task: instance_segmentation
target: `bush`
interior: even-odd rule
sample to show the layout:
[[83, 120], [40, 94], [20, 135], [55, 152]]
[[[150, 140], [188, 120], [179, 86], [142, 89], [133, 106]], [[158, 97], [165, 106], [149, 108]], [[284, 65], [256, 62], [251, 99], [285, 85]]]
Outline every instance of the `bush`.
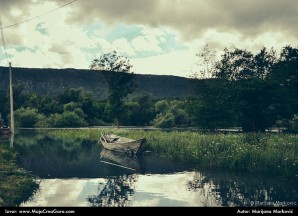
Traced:
[[160, 101], [156, 102], [155, 106], [155, 110], [159, 113], [153, 121], [153, 125], [157, 127], [166, 128], [168, 128], [176, 126], [186, 126], [189, 122], [189, 117], [187, 113], [182, 107], [183, 103], [179, 101], [175, 100], [170, 102], [170, 103], [165, 100]]
[[175, 119], [172, 113], [167, 113], [164, 115], [160, 114], [154, 119], [153, 124], [155, 127], [164, 128], [170, 128], [174, 126], [175, 124]]
[[88, 124], [84, 119], [79, 116], [74, 112], [71, 112], [67, 111], [60, 114], [55, 114], [50, 117], [51, 119], [52, 125], [55, 127], [84, 127], [88, 126]]
[[155, 107], [156, 112], [160, 113], [164, 113], [168, 111], [170, 107], [168, 102], [166, 100], [163, 100], [156, 102]]
[[45, 120], [45, 116], [39, 113], [38, 114], [38, 110], [33, 108], [28, 108], [21, 108], [16, 110], [14, 114], [15, 120], [15, 125], [21, 127], [34, 127], [37, 125], [45, 125], [46, 127]]
[[174, 114], [174, 118], [175, 124], [176, 126], [183, 125], [187, 125], [189, 121], [189, 119], [188, 115], [186, 111], [181, 109], [179, 109], [175, 111]]
[[47, 117], [41, 114], [37, 114], [39, 115], [38, 120], [35, 125], [35, 127], [40, 128], [47, 128], [51, 126], [48, 119], [46, 118]]

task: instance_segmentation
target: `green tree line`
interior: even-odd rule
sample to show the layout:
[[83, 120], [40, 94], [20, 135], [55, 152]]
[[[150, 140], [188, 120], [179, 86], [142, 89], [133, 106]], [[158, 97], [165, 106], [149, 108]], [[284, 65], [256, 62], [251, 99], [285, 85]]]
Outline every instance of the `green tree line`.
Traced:
[[[298, 67], [298, 49], [290, 46], [285, 46], [278, 56], [273, 49], [269, 50], [264, 48], [255, 54], [246, 50], [237, 49], [231, 50], [225, 49], [220, 60], [214, 63], [213, 68], [209, 63], [207, 68], [211, 75], [199, 80], [196, 91], [193, 97], [176, 99], [156, 99], [145, 93], [132, 95], [135, 89], [134, 74], [130, 71], [132, 67], [128, 60], [114, 52], [105, 54], [91, 63], [91, 69], [106, 70], [105, 77], [109, 86], [109, 96], [104, 100], [96, 100], [92, 92], [86, 92], [81, 88], [70, 88], [61, 93], [54, 96], [40, 95], [36, 93], [24, 93], [22, 86], [14, 86], [14, 101], [16, 126], [21, 127], [78, 127], [108, 125], [153, 126], [164, 128], [179, 127], [196, 127], [213, 131], [219, 128], [236, 127], [242, 127], [243, 131], [252, 132], [263, 131], [271, 127], [284, 127], [288, 130], [297, 131], [298, 127], [298, 83], [297, 79]], [[8, 123], [9, 113], [8, 93], [2, 93], [0, 108], [4, 121]], [[116, 76], [111, 76], [111, 71], [116, 72]]]
[[231, 50], [226, 49], [218, 62], [215, 63], [211, 71], [212, 79], [205, 79], [198, 85], [197, 92], [199, 99], [190, 102], [191, 112], [196, 125], [200, 125], [206, 128], [213, 130], [219, 127], [236, 126], [241, 126], [243, 130], [248, 132], [263, 131], [268, 128], [273, 126], [280, 127], [286, 127], [288, 130], [297, 131], [298, 109], [298, 81], [297, 77], [298, 73], [298, 49], [290, 46], [282, 47], [281, 55], [277, 55], [275, 49], [267, 50], [265, 47], [255, 54], [246, 50], [238, 49]]

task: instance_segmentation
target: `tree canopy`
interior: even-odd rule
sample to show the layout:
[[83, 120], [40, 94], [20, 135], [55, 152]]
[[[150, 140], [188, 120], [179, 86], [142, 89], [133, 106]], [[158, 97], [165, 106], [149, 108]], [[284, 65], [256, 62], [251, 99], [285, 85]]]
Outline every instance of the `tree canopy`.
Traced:
[[94, 59], [91, 64], [90, 68], [94, 70], [104, 70], [104, 76], [109, 87], [109, 92], [108, 99], [109, 105], [108, 109], [112, 118], [114, 119], [116, 124], [119, 125], [119, 123], [125, 110], [125, 108], [123, 100], [130, 94], [135, 90], [136, 86], [135, 77], [131, 69], [133, 67], [130, 63], [128, 59], [120, 55], [118, 55], [116, 51], [112, 51], [114, 52], [104, 54], [99, 58]]

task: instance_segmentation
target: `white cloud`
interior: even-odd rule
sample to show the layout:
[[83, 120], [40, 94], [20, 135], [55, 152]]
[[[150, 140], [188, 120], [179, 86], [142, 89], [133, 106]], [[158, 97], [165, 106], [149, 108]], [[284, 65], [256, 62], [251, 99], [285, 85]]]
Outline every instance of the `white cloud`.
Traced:
[[133, 48], [130, 44], [126, 38], [121, 38], [117, 39], [113, 42], [111, 48], [112, 46], [112, 49], [117, 51], [122, 54], [133, 55], [135, 54], [135, 52]]
[[148, 36], [139, 36], [133, 39], [132, 44], [132, 45], [136, 51], [140, 52], [144, 51], [155, 52], [160, 52], [162, 51], [160, 47], [160, 42], [156, 37], [151, 35], [146, 35]]
[[191, 74], [191, 68], [190, 68], [197, 59], [193, 52], [188, 50], [182, 50], [180, 51], [173, 51], [169, 53], [143, 58], [137, 58], [130, 60], [134, 66], [133, 70], [138, 73], [145, 74], [157, 74], [170, 75], [183, 76], [187, 76]]

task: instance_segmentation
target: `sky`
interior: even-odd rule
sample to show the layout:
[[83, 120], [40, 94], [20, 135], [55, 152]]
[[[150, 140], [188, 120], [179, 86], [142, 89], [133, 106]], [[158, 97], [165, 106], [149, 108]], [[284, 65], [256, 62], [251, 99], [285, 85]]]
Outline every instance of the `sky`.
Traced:
[[[53, 68], [67, 68], [88, 69], [93, 59], [99, 57], [103, 54], [116, 50], [119, 54], [128, 58], [133, 66], [132, 71], [138, 74], [150, 74], [171, 75], [187, 77], [193, 73], [200, 70], [200, 59], [196, 54], [201, 53], [203, 48], [207, 43], [211, 51], [216, 51], [218, 60], [225, 47], [229, 49], [239, 48], [254, 52], [259, 51], [262, 47], [273, 48], [278, 51], [286, 45], [297, 47], [298, 43], [298, 0], [165, 0], [78, 0], [74, 1], [70, 0], [0, 0], [0, 12], [6, 51], [6, 56], [2, 45], [0, 51], [0, 66], [7, 66], [9, 61], [16, 67]], [[30, 21], [10, 27], [6, 27], [26, 20]], [[72, 3], [60, 8], [58, 8], [70, 2]]]

